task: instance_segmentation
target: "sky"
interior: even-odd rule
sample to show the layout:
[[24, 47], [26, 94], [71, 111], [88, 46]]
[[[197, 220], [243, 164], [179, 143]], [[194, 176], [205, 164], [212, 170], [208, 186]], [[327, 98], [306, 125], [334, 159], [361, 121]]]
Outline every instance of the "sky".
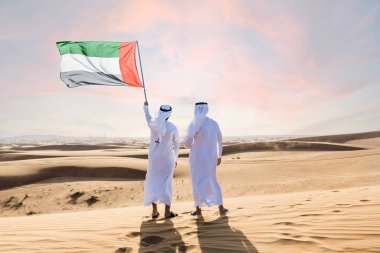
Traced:
[[209, 104], [209, 116], [218, 122], [223, 134], [227, 136], [262, 135], [317, 135], [380, 130], [380, 0], [356, 0], [314, 1], [310, 0], [246, 1], [233, 0], [169, 1], [65, 0], [36, 0], [32, 1], [0, 0], [0, 138], [22, 135], [54, 135], [95, 137], [145, 137], [149, 135], [143, 111], [144, 94], [142, 88], [99, 86], [88, 86], [68, 89], [59, 78], [60, 66], [60, 56], [55, 41], [139, 41], [146, 89], [151, 112], [154, 116], [161, 104], [170, 104], [173, 108], [171, 119], [183, 136], [193, 116], [194, 102], [206, 100]]

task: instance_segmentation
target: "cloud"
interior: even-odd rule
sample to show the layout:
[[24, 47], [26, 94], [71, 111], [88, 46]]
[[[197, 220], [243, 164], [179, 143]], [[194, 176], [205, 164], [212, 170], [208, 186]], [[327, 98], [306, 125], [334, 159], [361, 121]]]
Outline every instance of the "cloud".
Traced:
[[[220, 2], [208, 1], [200, 6], [200, 2], [188, 2], [174, 5], [169, 2], [139, 1], [127, 4], [122, 8], [125, 12], [111, 13], [109, 20], [118, 22], [111, 24], [110, 31], [120, 33], [124, 32], [133, 33], [146, 40], [147, 47], [155, 47], [160, 53], [160, 59], [165, 58], [176, 64], [168, 66], [167, 76], [175, 72], [184, 76], [198, 75], [199, 83], [192, 83], [194, 90], [184, 87], [178, 91], [180, 97], [193, 92], [195, 97], [201, 96], [193, 90], [205, 92], [210, 99], [215, 99], [215, 94], [224, 96], [234, 91], [228, 99], [240, 102], [254, 101], [252, 105], [264, 110], [269, 110], [274, 107], [285, 102], [281, 91], [271, 83], [268, 71], [263, 71], [257, 62], [247, 59], [255, 56], [255, 49], [250, 48], [249, 41], [241, 39], [242, 33], [249, 32], [253, 38], [273, 44], [276, 50], [275, 54], [281, 53], [284, 57], [297, 58], [300, 53], [300, 48], [303, 43], [304, 32], [301, 25], [294, 20], [292, 16], [276, 15], [281, 12], [280, 8], [274, 15], [266, 11], [271, 10], [272, 6], [264, 3], [250, 5], [245, 2], [229, 1]], [[170, 86], [176, 86], [173, 82], [163, 82]], [[126, 12], [132, 15], [120, 15]], [[273, 16], [279, 17], [273, 20]], [[165, 84], [159, 85], [165, 88]]]
[[263, 1], [259, 2], [257, 1], [248, 6], [246, 1], [227, 1], [224, 9], [226, 18], [230, 23], [234, 23], [240, 26], [250, 28], [267, 39], [277, 49], [279, 53], [289, 58], [296, 59], [301, 56], [305, 48], [307, 35], [303, 23], [298, 21], [295, 15], [286, 11], [285, 5], [278, 2]]
[[[84, 129], [94, 129], [95, 133], [107, 127], [91, 120], [92, 110], [113, 114], [108, 120], [118, 126], [127, 127], [120, 115], [127, 111], [131, 118], [140, 124], [143, 93], [141, 89], [114, 87], [82, 87], [68, 90], [59, 79], [59, 55], [54, 43], [59, 40], [111, 40], [116, 41], [139, 40], [149, 102], [154, 106], [168, 102], [178, 109], [178, 125], [185, 128], [192, 115], [192, 104], [198, 100], [207, 100], [213, 104], [213, 115], [219, 117], [229, 133], [243, 131], [246, 135], [253, 128], [262, 133], [266, 131], [289, 132], [312, 120], [330, 127], [329, 119], [347, 114], [344, 107], [361, 108], [361, 102], [351, 98], [370, 100], [369, 95], [360, 96], [366, 89], [373, 89], [375, 95], [379, 91], [373, 88], [380, 82], [379, 66], [380, 62], [378, 46], [380, 38], [375, 29], [379, 23], [379, 5], [375, 2], [337, 1], [333, 3], [326, 1], [311, 2], [305, 1], [159, 1], [148, 0], [130, 1], [116, 1], [66, 1], [64, 6], [51, 1], [44, 1], [44, 12], [35, 3], [18, 1], [0, 5], [0, 27], [3, 31], [0, 37], [1, 70], [0, 91], [1, 106], [9, 108], [7, 119], [11, 120], [12, 107], [21, 116], [31, 114], [30, 123], [43, 127], [43, 123], [33, 121], [33, 112], [18, 109], [23, 100], [46, 102], [36, 109], [55, 106], [61, 115], [60, 126], [71, 123], [80, 118]], [[76, 99], [77, 114], [72, 115], [65, 106]], [[53, 123], [58, 121], [51, 111], [46, 111], [46, 117]], [[116, 109], [125, 102], [131, 108]], [[111, 132], [123, 133], [121, 128], [115, 127]], [[62, 103], [43, 98], [61, 98]], [[373, 115], [373, 111], [363, 111], [368, 115]], [[143, 125], [132, 133], [138, 134]], [[103, 105], [91, 107], [91, 103]], [[233, 117], [235, 122], [228, 122]], [[345, 103], [335, 101], [350, 101]]]
[[368, 29], [371, 25], [373, 25], [375, 21], [378, 17], [379, 13], [380, 5], [378, 2], [377, 5], [374, 6], [365, 16], [360, 18], [360, 19], [352, 28], [350, 32], [350, 34], [354, 36], [359, 34], [364, 30]]

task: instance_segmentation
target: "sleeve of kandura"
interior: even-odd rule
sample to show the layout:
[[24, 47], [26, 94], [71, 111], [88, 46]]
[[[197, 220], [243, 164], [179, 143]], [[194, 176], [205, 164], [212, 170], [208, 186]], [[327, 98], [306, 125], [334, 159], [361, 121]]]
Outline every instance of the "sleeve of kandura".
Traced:
[[223, 146], [222, 135], [218, 124], [216, 124], [217, 136], [217, 145], [218, 153], [217, 151], [218, 157], [219, 158], [221, 158], [222, 154]]
[[175, 129], [173, 137], [173, 146], [175, 158], [175, 160], [177, 160], [179, 155], [179, 136], [178, 131], [179, 130]]
[[152, 116], [150, 115], [149, 108], [147, 105], [144, 105], [143, 110], [144, 108], [145, 117], [148, 124], [149, 127], [152, 120]]
[[191, 132], [190, 126], [191, 127], [190, 125], [187, 130], [186, 137], [185, 135], [184, 142], [184, 146], [187, 148], [191, 148], [194, 140], [193, 134]]

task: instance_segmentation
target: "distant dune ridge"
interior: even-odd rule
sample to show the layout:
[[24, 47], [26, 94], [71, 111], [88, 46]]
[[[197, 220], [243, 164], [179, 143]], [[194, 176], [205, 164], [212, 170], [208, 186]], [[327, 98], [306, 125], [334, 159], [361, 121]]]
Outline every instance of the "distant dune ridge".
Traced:
[[[54, 145], [23, 145], [14, 145], [8, 150], [0, 150], [0, 161], [16, 161], [36, 159], [43, 159], [64, 158], [82, 154], [74, 151], [110, 151], [115, 152], [114, 156], [119, 157], [126, 157], [144, 159], [148, 159], [147, 147], [140, 144], [136, 146], [117, 144], [102, 144], [94, 145], [76, 144]], [[73, 165], [65, 165], [40, 168], [21, 175], [13, 175], [5, 176], [0, 174], [0, 189], [8, 188], [37, 182], [57, 177], [80, 177], [103, 178], [138, 178], [142, 180], [145, 178], [145, 172], [137, 169], [120, 166], [120, 167], [105, 166], [103, 167], [93, 167], [77, 166]], [[339, 151], [362, 150], [363, 148], [345, 145], [307, 142], [293, 141], [271, 141], [267, 142], [258, 142], [224, 145], [223, 152], [224, 156], [233, 154], [250, 152], [265, 151]], [[131, 150], [135, 150], [142, 149], [139, 153], [121, 154], [117, 151]], [[41, 153], [31, 154], [26, 151], [48, 151], [55, 152], [50, 155]], [[179, 157], [189, 157], [189, 151], [182, 151]], [[96, 153], [92, 154], [96, 156], [100, 155]]]
[[235, 144], [227, 145], [223, 147], [223, 154], [226, 155], [238, 153], [257, 151], [343, 151], [356, 150], [360, 150], [363, 148], [353, 146], [332, 144], [320, 143], [307, 142], [295, 141], [274, 141], [272, 142], [257, 142], [249, 143]]
[[344, 134], [340, 134], [332, 135], [320, 136], [306, 137], [290, 139], [291, 140], [296, 141], [300, 141], [321, 142], [341, 143], [345, 143], [354, 140], [368, 139], [375, 138], [379, 138], [380, 136], [380, 131], [373, 131], [369, 132], [358, 133]]
[[173, 181], [173, 208], [180, 216], [172, 220], [150, 220], [150, 207], [143, 208], [143, 186], [147, 164], [148, 145], [144, 141], [124, 142], [104, 142], [62, 143], [61, 139], [56, 143], [49, 141], [29, 143], [0, 143], [0, 252], [215, 252], [372, 252], [380, 252], [380, 131], [361, 133], [301, 138], [286, 140], [227, 142], [224, 146], [222, 162], [217, 172], [225, 200], [225, 205], [231, 210], [227, 217], [219, 217], [216, 207], [204, 209], [204, 217], [196, 218], [188, 214], [193, 209], [188, 163], [188, 150], [182, 148]]

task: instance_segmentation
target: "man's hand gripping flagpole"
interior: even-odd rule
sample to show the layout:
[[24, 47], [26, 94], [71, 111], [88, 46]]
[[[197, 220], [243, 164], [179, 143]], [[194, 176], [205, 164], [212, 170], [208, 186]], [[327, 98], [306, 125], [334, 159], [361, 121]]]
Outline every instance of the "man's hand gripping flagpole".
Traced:
[[138, 51], [139, 63], [140, 67], [141, 75], [144, 91], [145, 100], [144, 105], [148, 105], [148, 101], [147, 98], [145, 85], [144, 80], [143, 72], [142, 68], [142, 64], [140, 55], [140, 51], [138, 41], [136, 41]]

